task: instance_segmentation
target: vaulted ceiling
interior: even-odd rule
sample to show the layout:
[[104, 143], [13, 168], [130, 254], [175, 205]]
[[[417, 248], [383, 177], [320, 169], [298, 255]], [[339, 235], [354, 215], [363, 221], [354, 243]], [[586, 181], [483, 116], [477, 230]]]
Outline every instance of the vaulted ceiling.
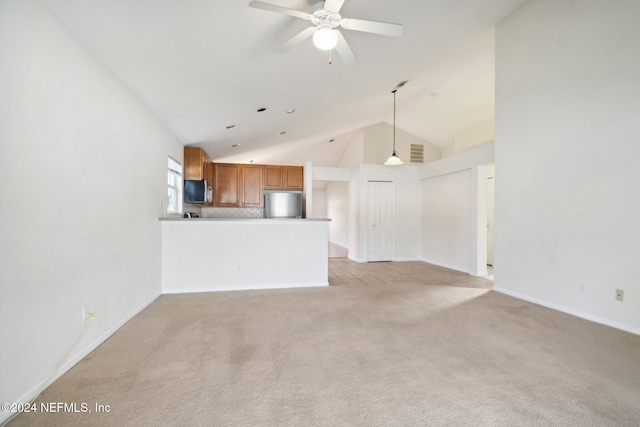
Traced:
[[[493, 29], [496, 23], [522, 4], [526, 0], [346, 0], [341, 12], [346, 17], [403, 24], [405, 34], [397, 38], [341, 29], [359, 61], [347, 66], [335, 52], [329, 65], [329, 54], [314, 47], [310, 38], [284, 55], [273, 50], [309, 25], [308, 21], [248, 7], [248, 0], [40, 0], [43, 5], [135, 96], [186, 145], [202, 146], [215, 161], [277, 163], [286, 159], [309, 159], [322, 166], [333, 166], [355, 129], [381, 122], [393, 122], [393, 100], [391, 92], [399, 81], [410, 80], [397, 94], [397, 127], [441, 147], [451, 142], [457, 132], [492, 119], [494, 112], [494, 46]], [[265, 0], [285, 7], [309, 11], [315, 1], [297, 0]]]

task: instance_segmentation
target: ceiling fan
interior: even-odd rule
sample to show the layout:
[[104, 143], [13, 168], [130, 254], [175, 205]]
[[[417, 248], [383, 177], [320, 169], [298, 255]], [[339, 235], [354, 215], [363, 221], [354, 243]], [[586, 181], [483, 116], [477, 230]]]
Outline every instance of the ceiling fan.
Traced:
[[307, 28], [274, 50], [279, 53], [285, 53], [308, 38], [313, 36], [314, 45], [322, 50], [330, 50], [335, 49], [345, 63], [350, 64], [358, 61], [341, 32], [335, 28], [339, 26], [345, 29], [398, 37], [402, 36], [403, 26], [398, 24], [347, 18], [343, 18], [340, 12], [345, 0], [325, 0], [315, 4], [309, 13], [259, 1], [253, 1], [249, 2], [250, 7], [284, 14], [310, 21], [314, 26]]

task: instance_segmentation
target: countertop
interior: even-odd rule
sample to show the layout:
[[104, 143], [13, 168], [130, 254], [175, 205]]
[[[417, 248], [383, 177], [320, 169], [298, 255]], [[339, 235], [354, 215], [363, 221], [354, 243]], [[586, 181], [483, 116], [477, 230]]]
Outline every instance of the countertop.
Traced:
[[245, 218], [176, 218], [172, 218], [159, 218], [160, 221], [177, 222], [230, 222], [253, 223], [297, 223], [320, 222], [326, 222], [331, 221], [331, 219], [325, 218]]

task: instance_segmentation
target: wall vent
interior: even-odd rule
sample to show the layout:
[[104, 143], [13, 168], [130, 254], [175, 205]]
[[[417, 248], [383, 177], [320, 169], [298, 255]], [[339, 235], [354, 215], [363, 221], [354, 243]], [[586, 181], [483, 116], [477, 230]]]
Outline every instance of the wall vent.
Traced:
[[411, 144], [410, 147], [410, 163], [424, 163], [424, 145], [416, 144]]

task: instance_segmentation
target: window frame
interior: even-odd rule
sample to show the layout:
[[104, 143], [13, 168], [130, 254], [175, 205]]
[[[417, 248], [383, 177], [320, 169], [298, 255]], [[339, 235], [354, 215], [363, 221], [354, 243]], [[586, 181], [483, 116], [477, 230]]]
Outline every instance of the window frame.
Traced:
[[[183, 203], [183, 169], [182, 164], [170, 156], [168, 157], [167, 182], [168, 188], [166, 208], [167, 213], [182, 213]], [[176, 206], [171, 203], [172, 195], [174, 195], [176, 202]]]

